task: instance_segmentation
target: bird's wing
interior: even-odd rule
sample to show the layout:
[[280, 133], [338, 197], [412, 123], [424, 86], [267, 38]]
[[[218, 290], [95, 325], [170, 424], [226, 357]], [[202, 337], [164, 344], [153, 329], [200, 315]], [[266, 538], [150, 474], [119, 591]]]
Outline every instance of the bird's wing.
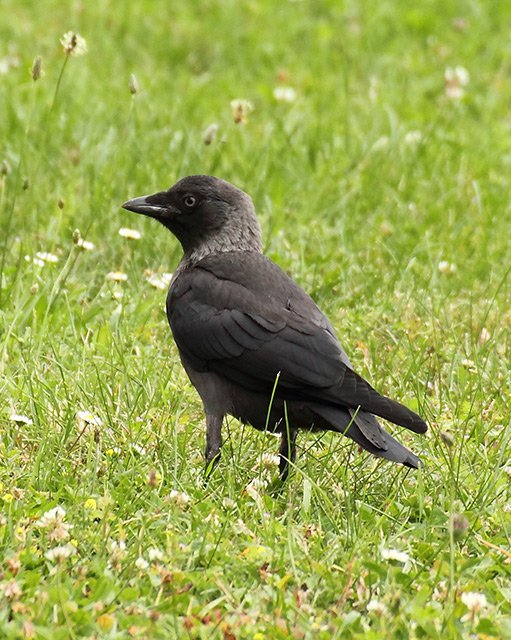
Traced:
[[382, 396], [354, 372], [327, 319], [308, 295], [276, 265], [260, 254], [230, 252], [207, 257], [190, 269], [183, 271], [172, 285], [167, 302], [167, 314], [177, 345], [197, 370], [212, 370], [249, 389], [271, 393], [278, 375], [278, 392], [282, 397], [319, 400], [354, 408], [358, 407], [418, 432], [423, 432], [426, 425], [416, 414], [396, 402]]

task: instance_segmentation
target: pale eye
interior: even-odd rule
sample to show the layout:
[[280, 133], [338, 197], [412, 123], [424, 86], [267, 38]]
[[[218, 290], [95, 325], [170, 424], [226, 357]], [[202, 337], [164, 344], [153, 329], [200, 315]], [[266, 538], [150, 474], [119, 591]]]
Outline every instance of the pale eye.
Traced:
[[197, 201], [195, 197], [191, 195], [189, 195], [184, 197], [183, 201], [186, 207], [194, 207]]

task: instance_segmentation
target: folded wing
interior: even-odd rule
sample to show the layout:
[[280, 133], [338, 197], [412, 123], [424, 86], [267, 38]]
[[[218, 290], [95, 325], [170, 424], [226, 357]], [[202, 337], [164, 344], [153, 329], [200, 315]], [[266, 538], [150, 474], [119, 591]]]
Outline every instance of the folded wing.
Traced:
[[[177, 345], [199, 371], [212, 370], [250, 390], [271, 392], [278, 374], [279, 380], [277, 393], [284, 399], [306, 399], [334, 407], [344, 407], [374, 414], [418, 433], [426, 432], [427, 425], [417, 414], [400, 404], [381, 395], [353, 370], [328, 321], [309, 296], [276, 265], [258, 253], [233, 253], [208, 256], [191, 269], [180, 274], [171, 288], [167, 302], [168, 317]], [[372, 423], [354, 417], [363, 435], [377, 446], [384, 445], [381, 435]]]

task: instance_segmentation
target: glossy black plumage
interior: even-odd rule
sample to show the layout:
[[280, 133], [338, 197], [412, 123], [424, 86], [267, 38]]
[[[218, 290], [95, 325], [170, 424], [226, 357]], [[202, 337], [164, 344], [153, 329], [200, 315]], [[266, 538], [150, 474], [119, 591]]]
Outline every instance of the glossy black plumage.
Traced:
[[223, 417], [228, 413], [260, 429], [282, 432], [281, 473], [287, 475], [287, 458], [293, 459], [296, 429], [328, 429], [344, 433], [373, 454], [413, 467], [419, 467], [419, 459], [382, 429], [374, 415], [379, 416], [418, 433], [424, 433], [428, 427], [418, 415], [401, 404], [381, 395], [354, 371], [328, 320], [308, 295], [276, 265], [261, 254], [259, 229], [251, 201], [244, 193], [225, 182], [208, 176], [190, 176], [167, 191], [126, 202], [125, 208], [157, 218], [181, 240], [185, 254], [170, 286], [167, 301], [167, 315], [185, 369], [202, 398], [207, 416], [207, 462], [218, 456], [221, 442], [220, 428]]

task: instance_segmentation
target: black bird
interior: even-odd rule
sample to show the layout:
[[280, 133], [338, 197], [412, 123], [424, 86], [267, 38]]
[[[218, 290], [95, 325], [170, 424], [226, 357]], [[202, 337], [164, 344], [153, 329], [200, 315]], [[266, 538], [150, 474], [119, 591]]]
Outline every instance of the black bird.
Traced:
[[419, 458], [398, 442], [380, 426], [375, 415], [418, 433], [426, 433], [427, 425], [417, 414], [399, 403], [381, 395], [355, 372], [330, 323], [312, 299], [280, 268], [262, 254], [261, 232], [251, 197], [231, 184], [213, 176], [195, 175], [183, 178], [168, 190], [130, 200], [122, 205], [125, 209], [155, 218], [171, 231], [182, 244], [184, 255], [172, 279], [167, 298], [167, 316], [184, 368], [202, 400], [206, 416], [206, 468], [210, 470], [219, 457], [222, 442], [221, 429], [224, 416], [229, 414], [258, 429], [282, 434], [279, 466], [282, 479], [287, 477], [288, 461], [295, 462], [296, 436], [299, 429], [336, 431], [349, 437], [364, 449], [377, 456], [415, 468], [421, 465]]

